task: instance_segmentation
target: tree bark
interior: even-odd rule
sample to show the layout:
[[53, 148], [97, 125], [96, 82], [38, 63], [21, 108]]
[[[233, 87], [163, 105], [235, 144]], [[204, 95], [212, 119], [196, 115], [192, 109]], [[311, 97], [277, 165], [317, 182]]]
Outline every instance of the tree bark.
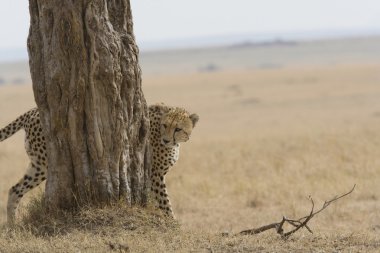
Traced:
[[134, 39], [130, 0], [29, 0], [31, 20], [28, 42], [29, 62], [35, 99], [40, 112], [41, 122], [44, 129], [48, 153], [48, 176], [45, 194], [47, 207], [72, 208], [81, 203], [107, 203], [121, 199], [133, 204], [142, 204], [146, 203], [150, 171], [149, 122], [147, 105], [141, 89], [141, 72], [138, 63], [138, 48]]

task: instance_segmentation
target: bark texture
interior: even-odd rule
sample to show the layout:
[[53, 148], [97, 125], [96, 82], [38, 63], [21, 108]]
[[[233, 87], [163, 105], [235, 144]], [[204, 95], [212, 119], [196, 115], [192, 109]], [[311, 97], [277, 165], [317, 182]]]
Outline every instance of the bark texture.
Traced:
[[35, 99], [40, 112], [41, 121], [45, 132], [48, 151], [48, 176], [46, 190], [46, 202], [49, 207], [72, 208], [79, 202], [106, 203], [114, 200], [125, 199], [128, 203], [144, 204], [146, 200], [150, 169], [149, 127], [148, 110], [141, 88], [141, 73], [138, 63], [138, 48], [134, 39], [130, 0], [29, 0], [31, 20], [28, 42], [29, 62]]

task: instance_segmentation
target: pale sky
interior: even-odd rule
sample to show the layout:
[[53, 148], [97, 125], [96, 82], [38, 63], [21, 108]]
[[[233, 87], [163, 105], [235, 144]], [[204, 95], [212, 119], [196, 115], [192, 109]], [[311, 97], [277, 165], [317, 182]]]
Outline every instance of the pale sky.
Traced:
[[[380, 0], [131, 0], [135, 26], [135, 33], [139, 42], [149, 42], [209, 36], [235, 34], [250, 34], [277, 33], [332, 30], [355, 30], [380, 29]], [[0, 0], [0, 49], [25, 48], [29, 24], [28, 0]]]

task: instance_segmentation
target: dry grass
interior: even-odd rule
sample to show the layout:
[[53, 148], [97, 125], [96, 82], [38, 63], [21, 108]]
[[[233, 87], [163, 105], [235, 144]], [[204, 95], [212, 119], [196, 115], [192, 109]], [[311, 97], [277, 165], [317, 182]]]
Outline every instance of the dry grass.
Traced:
[[[275, 69], [238, 70], [196, 74], [179, 74], [168, 76], [144, 76], [145, 93], [150, 103], [161, 101], [175, 105], [180, 105], [200, 114], [201, 119], [190, 143], [183, 145], [179, 162], [169, 174], [168, 188], [180, 226], [168, 221], [151, 209], [143, 210], [116, 205], [105, 209], [85, 209], [77, 215], [63, 214], [57, 217], [41, 217], [41, 205], [38, 200], [31, 201], [31, 207], [26, 210], [29, 195], [23, 203], [24, 208], [20, 215], [25, 216], [15, 228], [0, 227], [0, 252], [106, 252], [111, 250], [137, 252], [377, 252], [380, 247], [380, 141], [379, 126], [380, 96], [378, 63], [354, 65], [323, 65], [311, 68], [293, 66]], [[280, 220], [283, 216], [296, 217], [305, 215], [311, 206], [306, 197], [312, 195], [319, 206], [324, 200], [349, 190], [354, 184], [358, 184], [355, 192], [315, 217], [310, 224], [316, 233], [311, 234], [303, 230], [286, 242], [271, 232], [256, 236], [222, 236], [221, 232], [235, 232]], [[0, 222], [5, 223], [5, 208], [8, 188], [23, 174], [26, 163], [26, 158], [22, 145], [23, 134], [17, 134], [13, 139], [0, 143]], [[0, 126], [34, 105], [30, 87], [9, 87], [0, 87]], [[35, 191], [38, 196], [42, 192], [41, 188]]]
[[[270, 222], [279, 219], [284, 215], [296, 217], [307, 213], [310, 207], [307, 196], [312, 195], [319, 205], [336, 194], [346, 192], [356, 183], [358, 187], [354, 194], [321, 215], [313, 224], [317, 229], [340, 230], [345, 231], [363, 230], [374, 231], [378, 225], [380, 216], [376, 210], [380, 208], [378, 192], [380, 154], [378, 148], [380, 139], [375, 132], [345, 132], [325, 134], [317, 134], [316, 136], [280, 137], [257, 139], [222, 141], [206, 143], [193, 143], [190, 149], [199, 151], [195, 154], [190, 151], [179, 163], [177, 167], [192, 170], [191, 177], [186, 178], [183, 171], [173, 171], [171, 175], [170, 190], [174, 192], [189, 189], [173, 200], [178, 213], [184, 216], [182, 220], [189, 227], [196, 229], [206, 223], [209, 231], [236, 230]], [[206, 152], [210, 158], [206, 161], [201, 159]], [[201, 198], [205, 200], [202, 205], [197, 204]], [[206, 171], [207, 177], [202, 176]]]
[[[165, 252], [170, 251], [187, 252], [191, 251], [198, 252], [213, 248], [214, 252], [243, 251], [282, 252], [305, 252], [305, 250], [316, 252], [344, 251], [349, 252], [376, 252], [380, 246], [379, 181], [380, 156], [379, 151], [380, 137], [375, 131], [361, 130], [334, 133], [323, 133], [312, 136], [280, 136], [251, 139], [210, 140], [184, 145], [181, 159], [170, 175], [168, 185], [179, 221], [182, 225], [180, 230], [175, 226], [167, 225], [160, 216], [153, 212], [115, 207], [103, 210], [85, 210], [76, 216], [64, 215], [58, 219], [49, 219], [40, 216], [39, 204], [32, 203], [32, 211], [23, 222], [23, 227], [12, 230], [3, 229], [3, 233], [0, 237], [0, 251], [13, 252], [27, 252], [29, 248], [34, 252], [74, 252], [80, 250], [87, 252], [103, 252], [110, 249], [110, 245], [126, 245], [134, 252]], [[309, 235], [305, 230], [289, 241], [283, 242], [273, 233], [252, 237], [222, 237], [220, 233], [225, 231], [234, 232], [279, 220], [284, 215], [297, 217], [306, 213], [310, 207], [306, 197], [311, 193], [320, 205], [325, 200], [348, 189], [355, 183], [359, 186], [353, 195], [343, 200], [316, 217], [311, 224], [317, 234]]]

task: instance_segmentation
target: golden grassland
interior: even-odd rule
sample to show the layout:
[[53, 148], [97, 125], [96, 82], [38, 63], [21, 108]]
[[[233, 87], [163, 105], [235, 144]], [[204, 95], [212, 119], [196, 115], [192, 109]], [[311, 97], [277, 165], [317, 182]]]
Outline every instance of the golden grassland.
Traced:
[[[144, 75], [144, 90], [149, 103], [161, 102], [185, 107], [200, 115], [200, 121], [190, 141], [181, 147], [180, 160], [169, 174], [167, 184], [178, 222], [168, 221], [151, 209], [144, 211], [134, 208], [125, 209], [118, 205], [104, 209], [84, 210], [76, 215], [65, 214], [53, 222], [42, 218], [35, 213], [42, 212], [38, 203], [29, 196], [25, 198], [20, 215], [24, 217], [16, 228], [8, 228], [4, 225], [0, 230], [0, 252], [105, 252], [110, 250], [137, 252], [380, 252], [380, 85], [379, 64], [351, 64], [324, 65], [311, 67], [297, 66], [269, 69], [244, 69], [205, 73], [181, 73], [170, 75]], [[280, 221], [283, 215], [294, 218], [306, 215], [310, 209], [309, 195], [313, 196], [318, 208], [326, 200], [349, 190], [355, 183], [358, 187], [351, 195], [334, 204], [313, 219], [310, 224], [315, 234], [302, 230], [289, 240], [283, 241], [272, 231], [256, 236], [231, 236], [240, 230]], [[14, 137], [0, 144], [0, 222], [5, 224], [7, 191], [23, 174], [27, 161], [23, 148], [23, 133], [19, 133]], [[3, 126], [34, 104], [30, 86], [0, 86], [0, 125]], [[222, 232], [229, 232], [230, 236], [222, 236]], [[35, 190], [38, 194], [44, 190]]]

